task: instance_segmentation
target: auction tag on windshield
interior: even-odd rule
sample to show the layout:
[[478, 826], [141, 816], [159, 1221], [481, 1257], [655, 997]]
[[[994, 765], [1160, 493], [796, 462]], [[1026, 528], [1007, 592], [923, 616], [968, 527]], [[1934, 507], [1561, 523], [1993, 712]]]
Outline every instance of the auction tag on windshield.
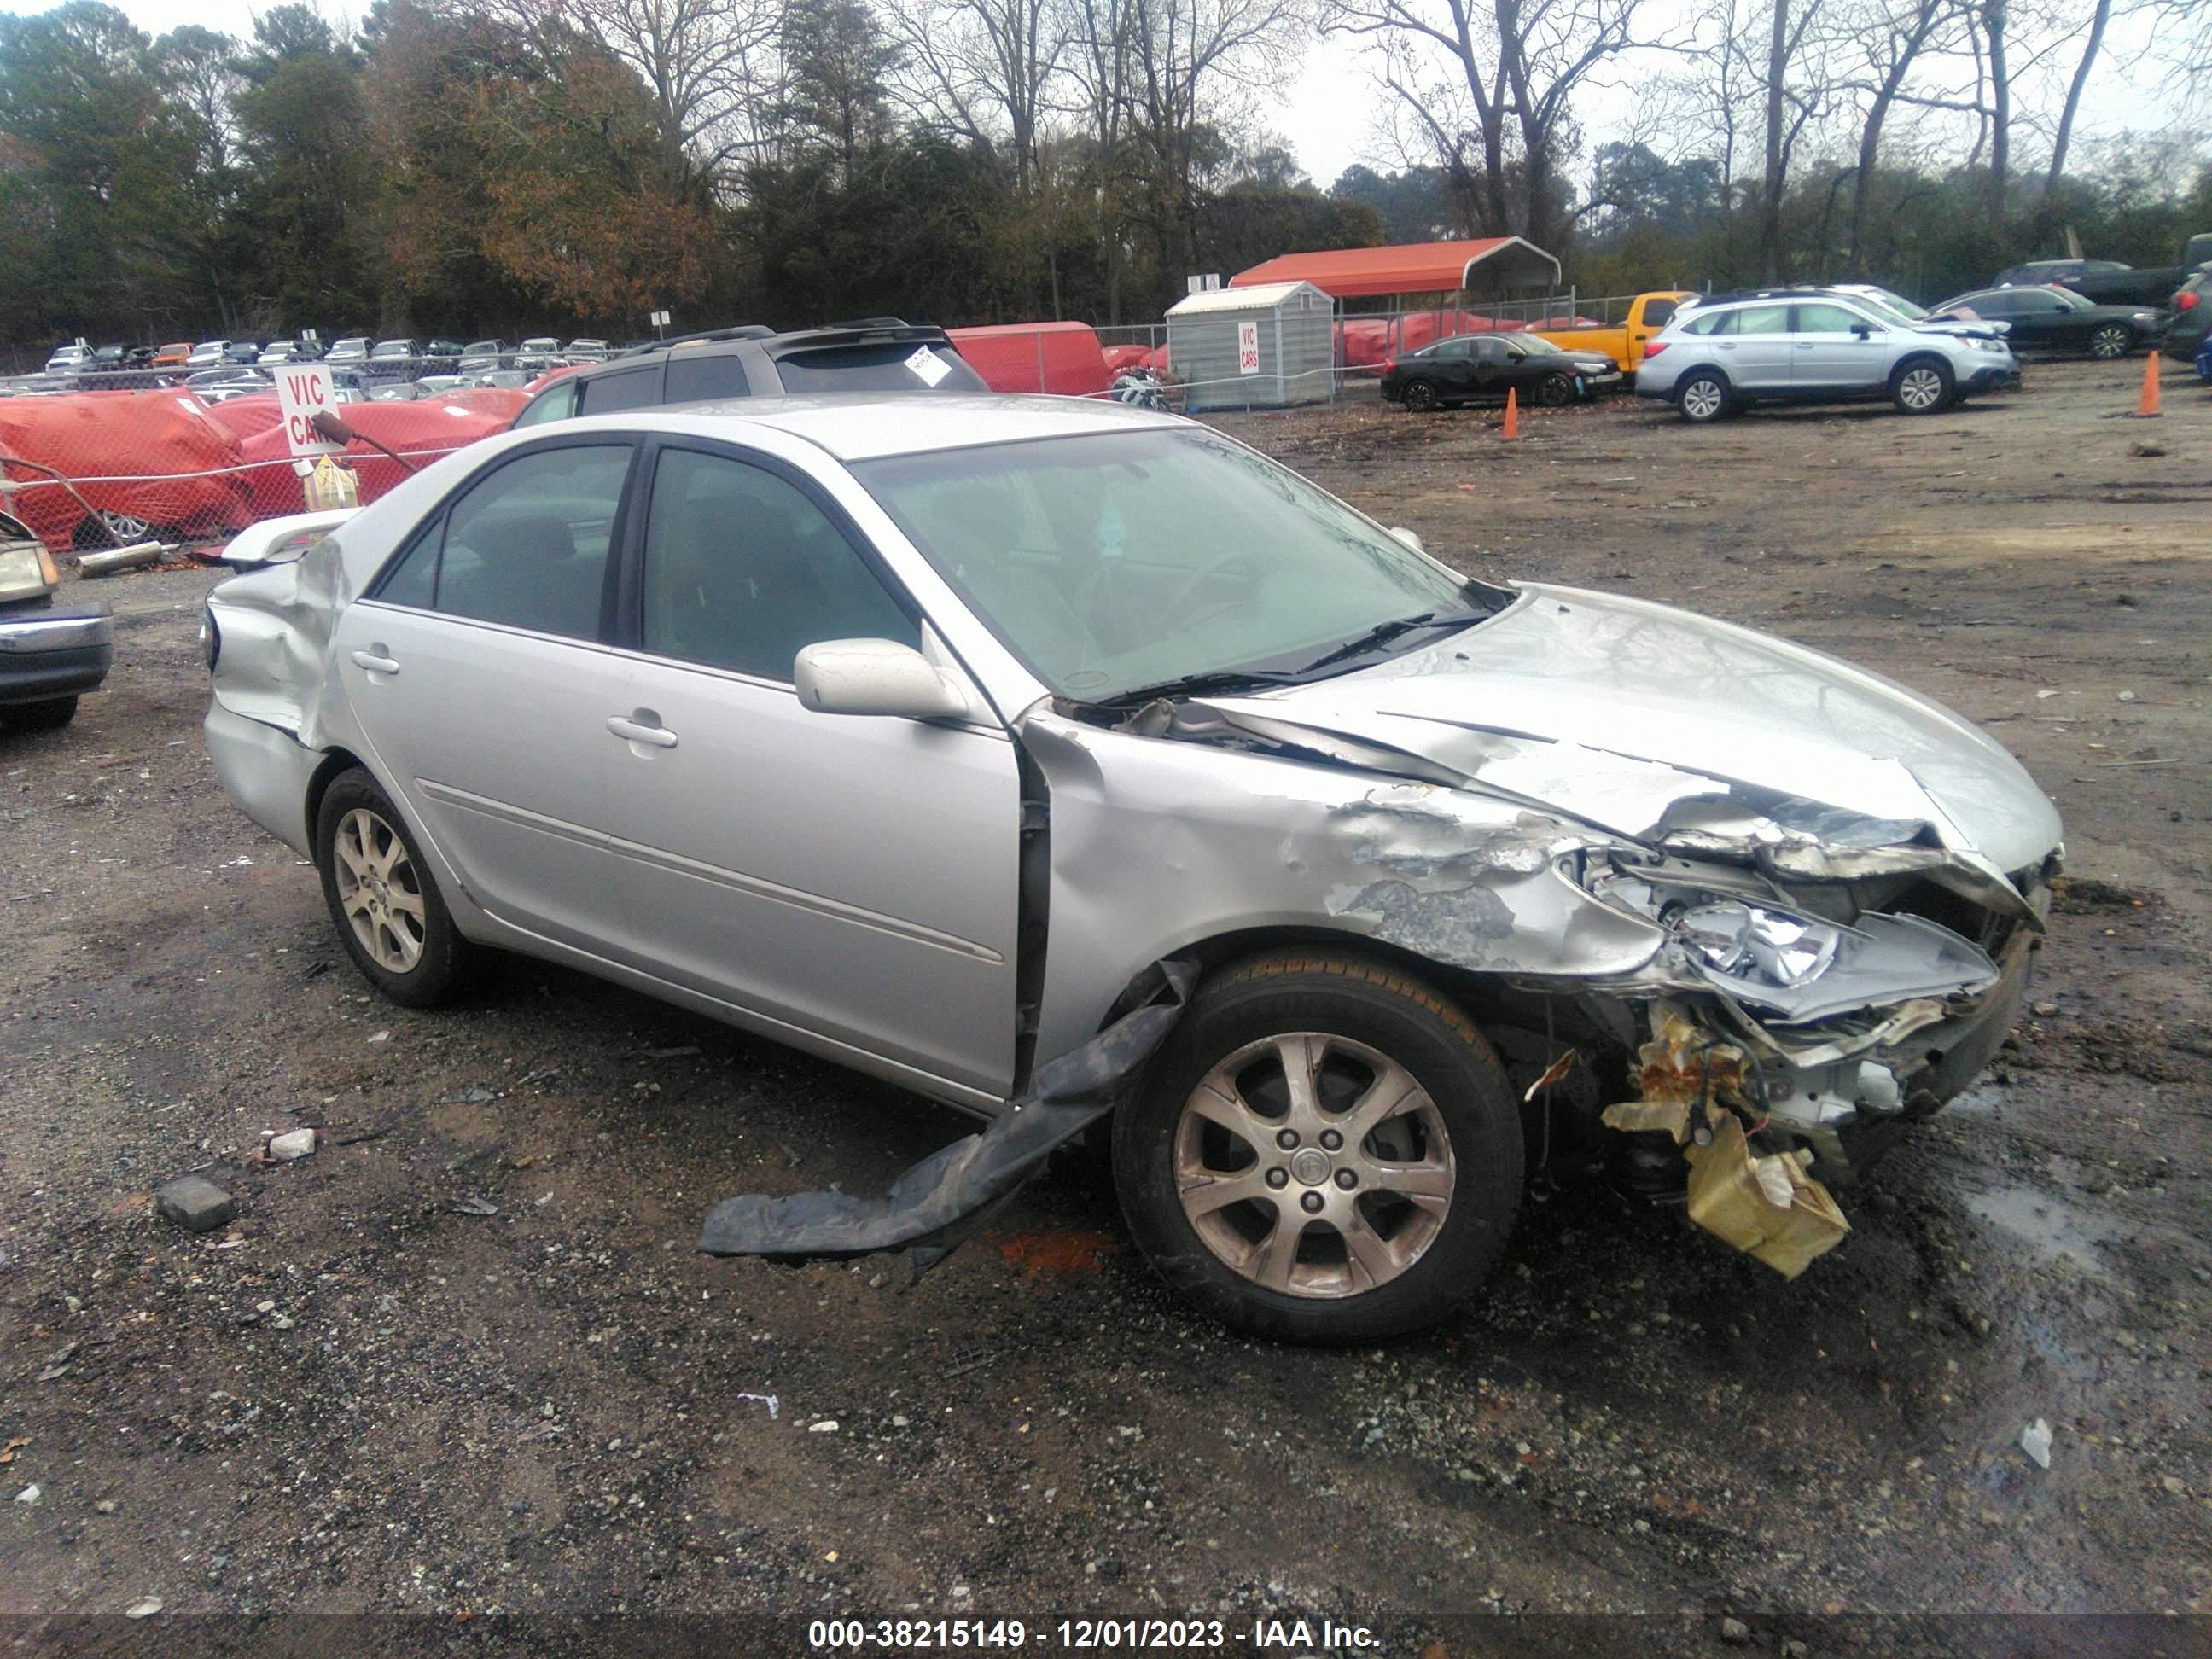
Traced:
[[905, 360], [905, 366], [928, 386], [934, 387], [951, 373], [949, 366], [936, 356], [930, 347], [925, 344]]

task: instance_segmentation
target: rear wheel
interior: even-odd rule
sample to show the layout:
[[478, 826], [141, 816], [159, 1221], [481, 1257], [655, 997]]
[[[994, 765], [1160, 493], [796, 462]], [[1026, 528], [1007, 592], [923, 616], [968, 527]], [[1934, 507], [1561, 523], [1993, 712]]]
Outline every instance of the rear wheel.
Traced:
[[1954, 378], [1948, 366], [1933, 359], [1912, 359], [1901, 365], [1893, 377], [1890, 389], [1893, 404], [1900, 413], [1911, 416], [1939, 413], [1952, 403], [1954, 396]]
[[458, 933], [431, 874], [399, 814], [366, 769], [355, 769], [332, 781], [318, 811], [314, 847], [327, 904], [342, 941], [362, 975], [390, 1000], [406, 1006], [428, 1007], [447, 999], [459, 985], [469, 963], [470, 947]]
[[2100, 326], [2093, 332], [2087, 343], [2088, 355], [2096, 359], [2110, 361], [2127, 356], [2135, 343], [2132, 331], [2123, 325], [2110, 324]]
[[1437, 387], [1433, 382], [1418, 380], [1409, 383], [1405, 389], [1403, 401], [1406, 408], [1412, 412], [1431, 412], [1440, 408], [1442, 401]]
[[1261, 1336], [1328, 1344], [1375, 1340], [1433, 1324], [1473, 1291], [1494, 1265], [1514, 1223], [1523, 1176], [1520, 1120], [1498, 1060], [1464, 1014], [1414, 979], [1356, 956], [1292, 951], [1259, 957], [1211, 978], [1147, 1074], [1142, 1093], [1115, 1115], [1112, 1142], [1116, 1186], [1131, 1231], [1155, 1267], [1182, 1294], [1220, 1322]]
[[1693, 374], [1678, 389], [1677, 404], [1683, 418], [1696, 423], [1705, 423], [1721, 419], [1731, 410], [1731, 396], [1726, 381], [1715, 372], [1701, 371]]
[[1549, 407], [1562, 407], [1571, 402], [1573, 396], [1573, 384], [1570, 376], [1560, 374], [1553, 374], [1546, 376], [1537, 386], [1535, 400], [1540, 405]]
[[77, 710], [78, 699], [75, 695], [0, 708], [0, 720], [12, 730], [34, 732], [58, 729], [69, 724]]

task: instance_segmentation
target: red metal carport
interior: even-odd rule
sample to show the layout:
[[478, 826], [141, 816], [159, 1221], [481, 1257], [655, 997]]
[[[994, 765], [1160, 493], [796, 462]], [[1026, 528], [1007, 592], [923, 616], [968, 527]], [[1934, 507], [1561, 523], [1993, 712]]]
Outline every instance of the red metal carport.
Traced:
[[1490, 239], [1332, 250], [1282, 255], [1237, 274], [1229, 285], [1233, 288], [1296, 281], [1309, 282], [1337, 299], [1429, 294], [1455, 294], [1480, 287], [1504, 294], [1506, 290], [1556, 287], [1561, 276], [1558, 259], [1516, 235]]

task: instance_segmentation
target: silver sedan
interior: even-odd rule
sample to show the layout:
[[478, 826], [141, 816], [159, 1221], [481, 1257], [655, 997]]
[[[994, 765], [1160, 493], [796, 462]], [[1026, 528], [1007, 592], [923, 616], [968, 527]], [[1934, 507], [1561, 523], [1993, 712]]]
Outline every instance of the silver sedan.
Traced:
[[229, 550], [249, 570], [210, 599], [209, 750], [240, 807], [315, 863], [340, 939], [373, 985], [410, 1006], [440, 1001], [487, 948], [561, 961], [993, 1117], [1111, 1027], [1169, 961], [1198, 988], [1113, 1105], [1113, 1164], [1129, 1227], [1161, 1273], [1206, 1310], [1245, 1329], [1312, 1340], [1359, 1340], [1431, 1322], [1480, 1284], [1503, 1250], [1536, 1148], [1577, 1127], [1613, 1146], [1624, 1176], [1788, 1274], [1848, 1231], [1830, 1193], [1987, 1062], [2024, 991], [2060, 833], [2051, 803], [2002, 747], [1953, 714], [1875, 676], [1791, 644], [1626, 595], [1471, 580], [1266, 458], [1203, 426], [1105, 401], [966, 398], [764, 401], [578, 421], [495, 438], [445, 459], [367, 508], [258, 526]]

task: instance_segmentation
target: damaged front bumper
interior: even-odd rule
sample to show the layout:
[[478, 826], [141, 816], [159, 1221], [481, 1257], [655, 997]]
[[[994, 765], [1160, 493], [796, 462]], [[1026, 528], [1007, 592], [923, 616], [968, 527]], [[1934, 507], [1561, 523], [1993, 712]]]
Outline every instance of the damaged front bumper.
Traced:
[[[1762, 1018], [1725, 994], [1657, 998], [1644, 1011], [1648, 1038], [1638, 1049], [1638, 1097], [1605, 1108], [1603, 1123], [1632, 1136], [1667, 1135], [1681, 1152], [1680, 1188], [1693, 1221], [1792, 1279], [1850, 1231], [1829, 1186], [1849, 1188], [1910, 1128], [1961, 1092], [2002, 1046], [2025, 997], [2042, 937], [2039, 927], [2014, 926], [1991, 959], [1986, 982], [1943, 997], [1919, 996], [1850, 1018], [1791, 1026]], [[2048, 905], [2048, 887], [2036, 884], [2027, 894], [2039, 923]], [[1954, 947], [1977, 948], [1949, 933]]]

